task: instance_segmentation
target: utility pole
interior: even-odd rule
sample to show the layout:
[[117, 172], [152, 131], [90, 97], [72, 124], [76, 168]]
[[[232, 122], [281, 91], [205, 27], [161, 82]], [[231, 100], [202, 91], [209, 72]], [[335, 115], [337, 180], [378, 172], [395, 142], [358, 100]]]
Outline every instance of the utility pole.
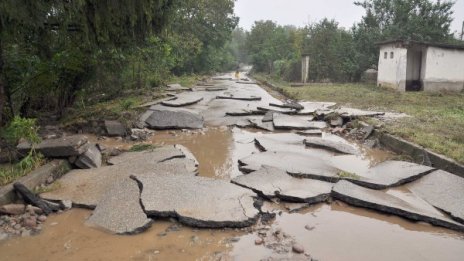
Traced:
[[462, 28], [461, 37], [461, 41], [463, 41], [464, 35], [464, 22], [463, 20]]

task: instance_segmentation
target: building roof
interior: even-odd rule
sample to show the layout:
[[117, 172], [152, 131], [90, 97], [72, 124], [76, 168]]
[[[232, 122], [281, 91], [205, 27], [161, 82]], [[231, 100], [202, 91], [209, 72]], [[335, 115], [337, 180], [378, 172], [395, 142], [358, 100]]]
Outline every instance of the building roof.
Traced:
[[464, 50], [464, 43], [461, 45], [457, 44], [439, 43], [425, 42], [410, 40], [401, 40], [398, 39], [394, 40], [389, 40], [375, 43], [379, 46], [390, 44], [394, 44], [396, 43], [404, 45], [408, 47], [411, 46], [428, 46], [441, 48], [446, 49]]

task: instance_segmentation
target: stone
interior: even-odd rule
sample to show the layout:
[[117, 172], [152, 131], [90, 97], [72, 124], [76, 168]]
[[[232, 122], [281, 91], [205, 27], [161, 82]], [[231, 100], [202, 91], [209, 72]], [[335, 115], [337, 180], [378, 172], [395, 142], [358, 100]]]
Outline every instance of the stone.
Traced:
[[256, 240], [255, 238], [255, 245], [262, 245], [264, 242], [265, 241], [261, 238], [257, 238]]
[[331, 150], [342, 153], [347, 154], [352, 154], [356, 155], [360, 154], [360, 152], [358, 148], [346, 142], [339, 141], [335, 141], [328, 139], [321, 138], [315, 137], [309, 137], [304, 140], [304, 144], [309, 147], [321, 148]]
[[41, 216], [38, 216], [37, 220], [41, 222], [45, 222], [47, 220], [47, 216], [43, 215], [39, 215]]
[[163, 106], [174, 107], [182, 107], [192, 105], [197, 103], [203, 100], [203, 97], [199, 97], [194, 95], [185, 96], [185, 95], [172, 100], [166, 101], [161, 102], [161, 103]]
[[296, 178], [289, 175], [283, 170], [268, 166], [264, 166], [259, 170], [247, 175], [240, 176], [232, 180], [233, 183], [252, 190], [258, 194], [268, 198], [276, 197], [289, 202], [306, 203], [313, 204], [325, 201], [329, 198], [333, 184], [322, 181]]
[[126, 136], [127, 133], [126, 128], [121, 122], [117, 121], [113, 121], [105, 120], [104, 122], [105, 134], [110, 137], [122, 137]]
[[29, 230], [25, 230], [21, 232], [21, 237], [30, 237], [31, 235], [31, 231]]
[[459, 222], [464, 223], [464, 205], [462, 196], [464, 195], [464, 179], [458, 176], [442, 170], [438, 170], [433, 172], [410, 184], [408, 187], [412, 192], [426, 201], [435, 207], [449, 214], [454, 219]]
[[344, 122], [342, 117], [335, 117], [331, 119], [330, 120], [330, 125], [333, 127], [338, 127], [343, 126], [343, 124]]
[[116, 182], [103, 194], [91, 216], [85, 223], [89, 225], [98, 227], [116, 234], [134, 234], [142, 232], [149, 228], [153, 220], [148, 219], [140, 203], [140, 190], [137, 183], [129, 178], [125, 178]]
[[302, 245], [298, 244], [294, 244], [292, 247], [292, 251], [298, 254], [303, 254], [305, 251], [304, 247]]
[[304, 178], [311, 178], [331, 182], [335, 182], [339, 180], [338, 174], [339, 170], [326, 162], [317, 157], [302, 153], [287, 151], [266, 151], [268, 152], [257, 153], [241, 159], [239, 160], [239, 164], [255, 171], [265, 165], [281, 169], [294, 176]]
[[25, 213], [26, 211], [26, 206], [23, 204], [8, 204], [0, 207], [0, 212], [1, 214], [14, 215], [20, 215]]
[[295, 130], [301, 130], [314, 129], [313, 124], [309, 122], [312, 121], [314, 117], [308, 116], [291, 116], [282, 114], [278, 114], [276, 113], [273, 117], [273, 122], [274, 126], [276, 129]]
[[[72, 136], [68, 136], [56, 139], [45, 140], [40, 143], [35, 147], [36, 151], [42, 153], [45, 157], [56, 158], [62, 158], [74, 156], [78, 156], [82, 154], [87, 150], [89, 145], [87, 136], [77, 135]], [[17, 148], [20, 153], [24, 155], [31, 149], [31, 145], [26, 142], [18, 144]]]
[[152, 114], [147, 118], [146, 122], [149, 128], [158, 130], [177, 129], [200, 129], [204, 127], [204, 121], [202, 116], [186, 111], [154, 110]]
[[428, 207], [418, 203], [414, 204], [397, 197], [381, 191], [364, 188], [347, 181], [340, 181], [333, 187], [332, 196], [335, 198], [355, 206], [368, 208], [395, 215], [400, 216], [415, 221], [423, 221], [435, 225], [459, 231], [464, 231], [464, 225], [458, 223], [450, 219], [437, 210], [430, 206]]
[[120, 179], [124, 179], [132, 175], [146, 173], [153, 175], [169, 174], [172, 175], [187, 175], [195, 176], [197, 172], [194, 162], [186, 157], [180, 149], [173, 146], [166, 146], [147, 151], [139, 152], [128, 152], [112, 158], [107, 161], [111, 165], [96, 169], [82, 170], [72, 170], [60, 179], [60, 188], [53, 191], [41, 194], [41, 198], [57, 201], [70, 200], [73, 206], [94, 209], [101, 198], [102, 194], [106, 192], [109, 186]]
[[273, 117], [274, 113], [273, 111], [269, 111], [263, 116], [262, 121], [263, 122], [273, 122]]
[[37, 221], [36, 217], [27, 217], [29, 218], [25, 218], [23, 222], [23, 225], [28, 228], [33, 228], [37, 226]]
[[102, 163], [102, 156], [100, 151], [96, 145], [94, 144], [93, 144], [89, 146], [87, 151], [78, 157], [74, 164], [78, 167], [82, 169], [86, 169], [97, 168], [101, 167]]
[[215, 99], [229, 99], [234, 100], [251, 101], [259, 101], [263, 98], [256, 96], [242, 96], [230, 95], [228, 96], [224, 95], [220, 95], [215, 97], [217, 98]]
[[230, 182], [203, 177], [198, 177], [187, 175], [142, 175], [133, 176], [143, 188], [141, 195], [141, 201], [148, 216], [153, 217], [165, 218], [172, 217], [176, 218], [182, 223], [190, 226], [204, 228], [220, 228], [227, 227], [238, 228], [251, 226], [256, 223], [259, 213], [257, 209], [253, 206], [254, 202], [251, 194], [248, 190], [232, 184]]
[[74, 203], [70, 200], [62, 200], [61, 202], [61, 206], [62, 206], [64, 210], [68, 210], [72, 208], [73, 204]]
[[0, 233], [0, 241], [1, 241], [5, 240], [9, 238], [9, 235], [7, 233], [1, 232]]

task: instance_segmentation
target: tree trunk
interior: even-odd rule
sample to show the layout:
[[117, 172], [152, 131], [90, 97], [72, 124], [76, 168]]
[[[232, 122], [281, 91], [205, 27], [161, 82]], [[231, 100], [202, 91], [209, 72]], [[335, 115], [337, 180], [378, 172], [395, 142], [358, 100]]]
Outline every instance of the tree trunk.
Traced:
[[16, 192], [21, 195], [21, 196], [26, 203], [37, 207], [43, 210], [43, 212], [47, 215], [53, 212], [56, 212], [60, 210], [60, 208], [50, 204], [33, 193], [26, 187], [22, 184], [17, 182], [13, 186]]
[[[5, 87], [3, 83], [3, 69], [4, 65], [3, 58], [3, 48], [1, 38], [0, 39], [0, 127], [4, 125], [5, 124], [3, 114], [7, 98], [6, 96], [6, 92]], [[0, 35], [1, 33], [1, 24], [0, 26]]]

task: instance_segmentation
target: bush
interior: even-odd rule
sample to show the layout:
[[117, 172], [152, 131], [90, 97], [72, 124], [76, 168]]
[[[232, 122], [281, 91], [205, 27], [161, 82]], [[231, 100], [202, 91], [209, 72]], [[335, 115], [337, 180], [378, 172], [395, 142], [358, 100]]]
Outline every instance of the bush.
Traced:
[[40, 142], [40, 138], [38, 134], [38, 127], [35, 119], [21, 118], [23, 117], [16, 116], [10, 123], [2, 132], [1, 135], [4, 140], [11, 145], [15, 145], [22, 139], [24, 139], [32, 144], [36, 144]]

